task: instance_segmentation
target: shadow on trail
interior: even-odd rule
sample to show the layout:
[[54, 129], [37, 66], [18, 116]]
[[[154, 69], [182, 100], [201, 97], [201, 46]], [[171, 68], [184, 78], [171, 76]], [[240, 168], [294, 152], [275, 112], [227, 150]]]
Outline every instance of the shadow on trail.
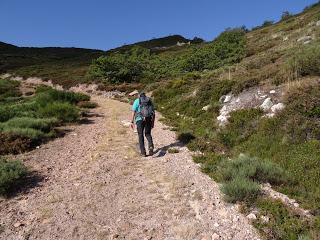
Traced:
[[165, 156], [170, 148], [177, 147], [183, 147], [189, 143], [196, 138], [190, 133], [182, 133], [177, 136], [178, 141], [175, 142], [163, 147], [157, 149], [154, 153], [155, 154], [159, 154], [155, 157], [161, 157]]
[[40, 174], [40, 173], [36, 171], [31, 171], [33, 172], [29, 172], [27, 176], [24, 177], [24, 178], [17, 182], [9, 189], [7, 194], [4, 197], [8, 199], [16, 197], [21, 194], [26, 194], [32, 189], [40, 186], [40, 185], [45, 179], [45, 177]]

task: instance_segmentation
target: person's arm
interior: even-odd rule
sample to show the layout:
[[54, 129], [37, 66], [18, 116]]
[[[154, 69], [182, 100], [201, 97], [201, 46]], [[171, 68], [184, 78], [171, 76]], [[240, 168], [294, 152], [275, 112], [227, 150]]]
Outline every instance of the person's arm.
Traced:
[[131, 121], [132, 125], [134, 123], [135, 117], [135, 112], [136, 111], [132, 110]]

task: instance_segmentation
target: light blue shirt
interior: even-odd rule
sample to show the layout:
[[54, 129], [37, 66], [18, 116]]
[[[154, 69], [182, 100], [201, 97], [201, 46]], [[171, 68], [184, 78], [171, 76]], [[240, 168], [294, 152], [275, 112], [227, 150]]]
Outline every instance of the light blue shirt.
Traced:
[[136, 115], [135, 116], [135, 123], [137, 123], [139, 121], [143, 120], [142, 116], [139, 114], [137, 114], [138, 113], [140, 113], [140, 102], [138, 97], [134, 102], [132, 108], [132, 112], [133, 110], [136, 114]]

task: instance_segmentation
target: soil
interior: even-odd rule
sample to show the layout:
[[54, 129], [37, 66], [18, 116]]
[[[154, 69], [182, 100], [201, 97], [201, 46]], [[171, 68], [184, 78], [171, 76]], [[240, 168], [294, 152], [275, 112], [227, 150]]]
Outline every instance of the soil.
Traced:
[[[217, 183], [201, 172], [198, 165], [193, 162], [191, 152], [177, 141], [174, 132], [169, 131], [167, 127], [157, 120], [153, 135], [157, 151], [153, 157], [141, 158], [137, 150], [137, 136], [130, 128], [122, 125], [121, 121], [129, 119], [130, 113], [130, 105], [99, 96], [92, 98], [100, 107], [91, 110], [91, 116], [85, 124], [68, 127], [66, 135], [41, 146], [37, 149], [17, 157], [33, 170], [37, 176], [30, 188], [8, 199], [0, 199], [0, 239], [11, 240], [30, 239], [138, 239], [184, 239], [206, 240], [217, 239], [259, 239], [259, 236], [246, 217], [239, 213], [237, 205], [228, 204], [224, 202]], [[179, 150], [172, 153], [167, 152], [172, 147]]]

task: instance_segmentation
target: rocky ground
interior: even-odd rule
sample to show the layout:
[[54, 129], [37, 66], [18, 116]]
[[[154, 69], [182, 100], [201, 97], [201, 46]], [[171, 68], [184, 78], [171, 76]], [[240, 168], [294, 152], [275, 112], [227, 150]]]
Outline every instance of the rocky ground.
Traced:
[[[33, 151], [18, 157], [37, 173], [39, 182], [35, 182], [34, 187], [9, 199], [0, 199], [0, 239], [12, 240], [27, 239], [180, 239], [240, 239], [260, 239], [255, 230], [250, 224], [247, 218], [239, 213], [236, 206], [223, 202], [218, 185], [199, 170], [198, 166], [192, 161], [192, 153], [176, 141], [175, 134], [160, 122], [156, 122], [156, 127], [153, 133], [157, 152], [153, 157], [141, 158], [137, 152], [137, 136], [131, 129], [122, 125], [121, 121], [130, 118], [129, 105], [100, 96], [92, 99], [99, 104], [99, 108], [92, 111], [92, 115], [86, 124], [70, 127], [65, 137], [50, 142]], [[172, 147], [179, 149], [179, 153], [172, 154], [167, 151]]]

